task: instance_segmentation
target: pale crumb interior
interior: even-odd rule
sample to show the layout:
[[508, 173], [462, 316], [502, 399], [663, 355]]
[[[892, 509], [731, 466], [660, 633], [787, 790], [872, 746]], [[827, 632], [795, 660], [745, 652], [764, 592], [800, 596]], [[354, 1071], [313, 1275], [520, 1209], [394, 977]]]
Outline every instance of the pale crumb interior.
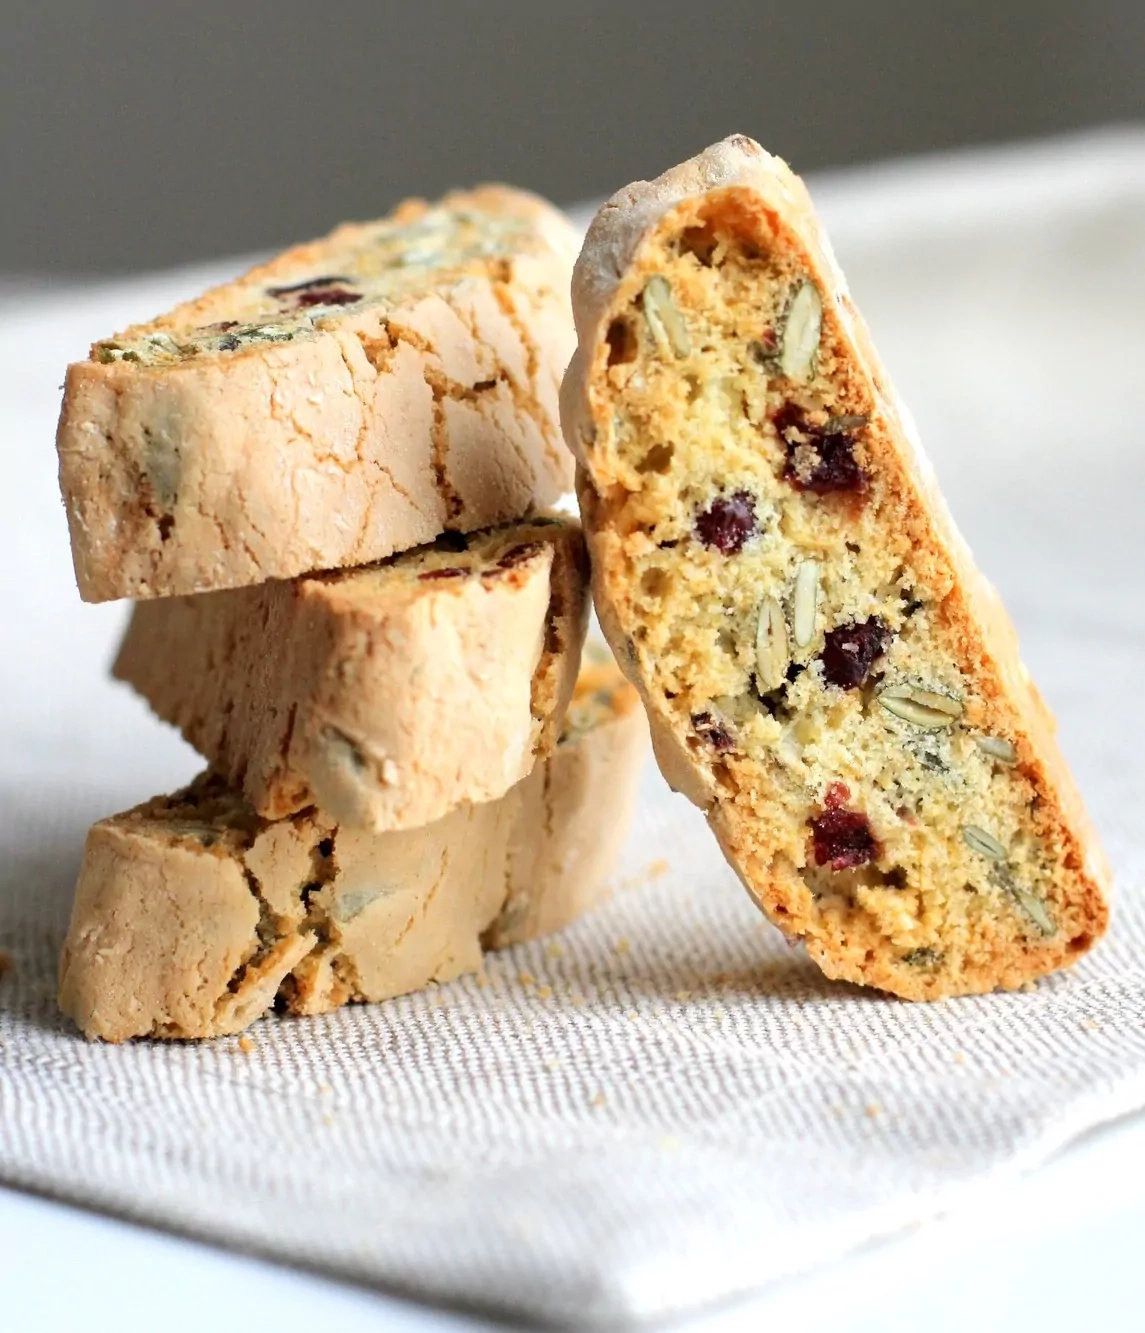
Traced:
[[[653, 248], [641, 290], [610, 327], [607, 383], [613, 418], [595, 444], [618, 483], [604, 496], [610, 521], [621, 530], [624, 570], [611, 587], [632, 652], [694, 756], [709, 766], [763, 865], [789, 862], [808, 890], [796, 903], [770, 902], [778, 920], [789, 912], [809, 941], [888, 968], [905, 994], [956, 989], [961, 972], [986, 966], [1004, 949], [1061, 951], [1056, 857], [1034, 830], [1035, 792], [980, 694], [941, 604], [945, 589], [927, 586], [872, 451], [871, 403], [845, 360], [830, 310], [816, 338], [817, 288], [799, 295], [809, 280], [798, 259], [783, 249], [760, 251], [716, 212]], [[829, 632], [872, 623], [886, 643], [860, 684], [845, 688], [828, 680], [823, 657]], [[814, 824], [832, 809], [865, 817], [874, 848], [860, 865], [816, 864]], [[834, 817], [822, 826], [850, 824], [850, 842], [862, 844], [862, 822]]]
[[366, 605], [379, 600], [406, 600], [429, 587], [444, 588], [474, 578], [488, 583], [506, 577], [536, 561], [549, 558], [549, 549], [572, 532], [580, 532], [576, 522], [554, 515], [538, 515], [521, 522], [469, 534], [450, 531], [443, 534], [435, 542], [372, 565], [310, 577], [325, 584], [330, 594], [352, 600], [356, 605]]

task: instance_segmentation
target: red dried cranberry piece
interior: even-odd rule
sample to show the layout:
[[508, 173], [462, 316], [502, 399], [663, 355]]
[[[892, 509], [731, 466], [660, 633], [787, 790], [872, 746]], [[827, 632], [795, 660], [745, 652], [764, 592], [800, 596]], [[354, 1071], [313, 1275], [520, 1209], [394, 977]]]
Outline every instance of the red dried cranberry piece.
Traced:
[[459, 567], [443, 567], [422, 572], [418, 576], [419, 580], [426, 581], [448, 579], [465, 576], [468, 571]]
[[715, 497], [707, 509], [698, 514], [694, 523], [696, 536], [705, 546], [719, 550], [724, 556], [738, 553], [750, 537], [758, 531], [754, 498], [749, 492], [741, 490], [728, 495]]
[[293, 295], [307, 291], [313, 288], [332, 288], [347, 283], [351, 280], [341, 275], [323, 275], [310, 278], [294, 284], [281, 286], [271, 287], [267, 289], [269, 295], [276, 298]]
[[[856, 438], [852, 430], [831, 422], [821, 428], [807, 422], [803, 411], [796, 404], [788, 403], [773, 417], [773, 422], [784, 444], [787, 456], [783, 477], [796, 488], [819, 494], [843, 491], [859, 491], [865, 488], [867, 478], [853, 456]], [[849, 424], [855, 419], [843, 418]]]
[[845, 805], [851, 798], [851, 793], [849, 787], [841, 781], [836, 780], [830, 783], [824, 792], [824, 805], [829, 810], [837, 809]]
[[497, 566], [502, 569], [511, 569], [527, 561], [541, 549], [538, 542], [517, 544], [504, 552], [497, 562]]
[[872, 617], [866, 621], [837, 626], [825, 634], [825, 645], [821, 655], [826, 681], [844, 689], [855, 688], [863, 684], [875, 660], [885, 651], [891, 637], [888, 628], [880, 618]]
[[864, 814], [836, 806], [825, 810], [811, 821], [814, 857], [817, 866], [829, 865], [831, 869], [837, 871], [860, 866], [876, 858], [879, 850], [878, 844], [871, 831], [868, 819]]
[[718, 753], [723, 753], [733, 748], [735, 743], [733, 736], [724, 723], [709, 712], [706, 711], [692, 715], [691, 721], [696, 733]]
[[318, 288], [300, 293], [295, 299], [299, 307], [308, 307], [326, 305], [345, 305], [354, 303], [362, 299], [361, 294], [342, 287], [333, 287], [329, 288]]

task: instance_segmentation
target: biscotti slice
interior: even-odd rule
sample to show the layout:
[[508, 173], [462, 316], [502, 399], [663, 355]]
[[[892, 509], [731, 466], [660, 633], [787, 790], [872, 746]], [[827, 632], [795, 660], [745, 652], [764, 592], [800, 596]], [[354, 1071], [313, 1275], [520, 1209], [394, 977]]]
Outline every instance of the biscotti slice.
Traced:
[[118, 1042], [133, 1037], [203, 1038], [238, 1032], [274, 1006], [293, 1015], [323, 1013], [347, 1002], [382, 1000], [478, 969], [483, 948], [523, 941], [563, 926], [599, 899], [631, 809], [646, 733], [639, 701], [617, 671], [595, 668], [574, 699], [567, 730], [553, 755], [499, 801], [460, 808], [428, 828], [379, 834], [341, 827], [313, 809], [273, 823], [260, 819], [237, 792], [209, 773], [175, 796], [161, 797], [94, 825], [88, 836], [60, 972], [60, 1006], [90, 1036]]
[[339, 823], [380, 831], [418, 827], [439, 818], [461, 803], [499, 798], [553, 748], [575, 683], [585, 628], [588, 574], [582, 534], [575, 519], [545, 516], [467, 537], [457, 534], [375, 566], [186, 597], [137, 602], [112, 672], [136, 688], [265, 819], [277, 819], [315, 803]]
[[645, 700], [659, 761], [669, 781], [704, 809], [728, 859], [771, 919], [806, 948], [827, 974], [918, 999], [1014, 987], [1079, 958], [1107, 927], [1107, 871], [1002, 607], [957, 533], [814, 216], [806, 190], [786, 165], [743, 136], [730, 138], [651, 183], [637, 182], [605, 204], [592, 224], [573, 279], [579, 346], [561, 391], [564, 432], [583, 465], [579, 486], [601, 624]]
[[636, 690], [624, 679], [603, 642], [590, 642], [555, 752], [512, 792], [519, 805], [510, 842], [506, 897], [498, 916], [483, 938], [486, 948], [498, 948], [544, 936], [562, 929], [599, 901], [603, 886], [627, 834], [637, 793], [637, 781], [647, 746], [647, 726]]
[[562, 214], [535, 196], [503, 187], [484, 187], [431, 204], [410, 200], [383, 221], [344, 225], [323, 240], [294, 248], [236, 281], [94, 346], [88, 360], [69, 366], [56, 441], [79, 592], [86, 601], [186, 594], [370, 562], [434, 539], [445, 530], [469, 531], [525, 515], [552, 502], [571, 486], [572, 464], [559, 438], [556, 392], [573, 343], [568, 290], [577, 237]]

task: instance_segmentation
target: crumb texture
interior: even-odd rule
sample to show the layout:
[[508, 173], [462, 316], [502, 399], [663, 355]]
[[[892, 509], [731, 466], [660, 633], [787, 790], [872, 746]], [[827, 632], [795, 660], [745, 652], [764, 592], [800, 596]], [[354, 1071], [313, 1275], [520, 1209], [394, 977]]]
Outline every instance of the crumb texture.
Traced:
[[501, 796], [552, 750], [576, 680], [587, 610], [587, 562], [579, 524], [553, 515], [468, 536], [451, 532], [434, 544], [371, 567], [298, 580], [136, 604], [113, 673], [136, 688], [267, 819], [277, 819], [315, 804], [340, 824], [382, 831], [425, 826], [463, 802], [485, 802]]
[[89, 832], [60, 969], [60, 1006], [88, 1036], [117, 1042], [135, 1037], [202, 1038], [238, 1033], [273, 1007], [286, 1014], [319, 1014], [350, 1002], [379, 1001], [477, 970], [483, 951], [557, 930], [600, 899], [631, 810], [647, 732], [635, 693], [612, 666], [595, 666], [584, 673], [553, 754], [499, 800], [461, 807], [425, 828], [382, 833], [344, 827], [312, 808], [272, 822], [261, 818], [225, 780], [207, 772], [188, 788], [98, 823]]
[[553, 502], [571, 484], [571, 465], [559, 437], [556, 393], [573, 343], [567, 291], [576, 237], [564, 216], [529, 194], [492, 187], [429, 204], [409, 203], [381, 222], [347, 225], [153, 321], [96, 344], [89, 359], [69, 367], [56, 440], [79, 591], [87, 601], [166, 596], [242, 585], [372, 561], [432, 540], [448, 528], [468, 531], [519, 517]]
[[1013, 986], [1074, 960], [1103, 932], [1107, 917], [1100, 855], [1000, 606], [981, 580], [942, 505], [796, 178], [749, 141], [728, 144], [606, 206], [589, 235], [574, 284], [580, 344], [562, 394], [566, 435], [583, 462], [580, 487], [602, 625], [648, 704], [659, 758], [669, 780], [704, 808], [728, 858], [771, 919], [805, 945], [828, 974], [920, 999]]

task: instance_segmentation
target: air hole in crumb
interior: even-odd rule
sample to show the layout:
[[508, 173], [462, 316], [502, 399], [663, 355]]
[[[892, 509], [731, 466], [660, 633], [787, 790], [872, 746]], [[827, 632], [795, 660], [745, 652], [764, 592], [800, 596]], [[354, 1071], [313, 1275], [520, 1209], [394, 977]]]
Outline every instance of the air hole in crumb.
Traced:
[[717, 246], [717, 238], [711, 224], [686, 228], [680, 236], [680, 249], [682, 253], [691, 253], [702, 265], [710, 266]]
[[324, 838], [318, 844], [317, 849], [320, 855], [324, 857], [328, 857], [332, 855], [334, 848], [334, 840], [331, 838]]
[[661, 443], [651, 447], [637, 465], [637, 471], [642, 474], [652, 473], [663, 474], [667, 473], [671, 465], [674, 455], [674, 446], [669, 443]]
[[608, 352], [607, 364], [610, 368], [619, 364], [626, 364], [635, 360], [638, 352], [638, 338], [632, 325], [627, 319], [617, 318], [612, 321], [607, 332]]
[[157, 523], [160, 540], [165, 543], [169, 538], [175, 522], [173, 514], [164, 514], [159, 519]]
[[652, 568], [644, 571], [640, 581], [642, 591], [652, 597], [661, 598], [668, 592], [672, 584], [672, 577], [670, 573], [660, 568]]

